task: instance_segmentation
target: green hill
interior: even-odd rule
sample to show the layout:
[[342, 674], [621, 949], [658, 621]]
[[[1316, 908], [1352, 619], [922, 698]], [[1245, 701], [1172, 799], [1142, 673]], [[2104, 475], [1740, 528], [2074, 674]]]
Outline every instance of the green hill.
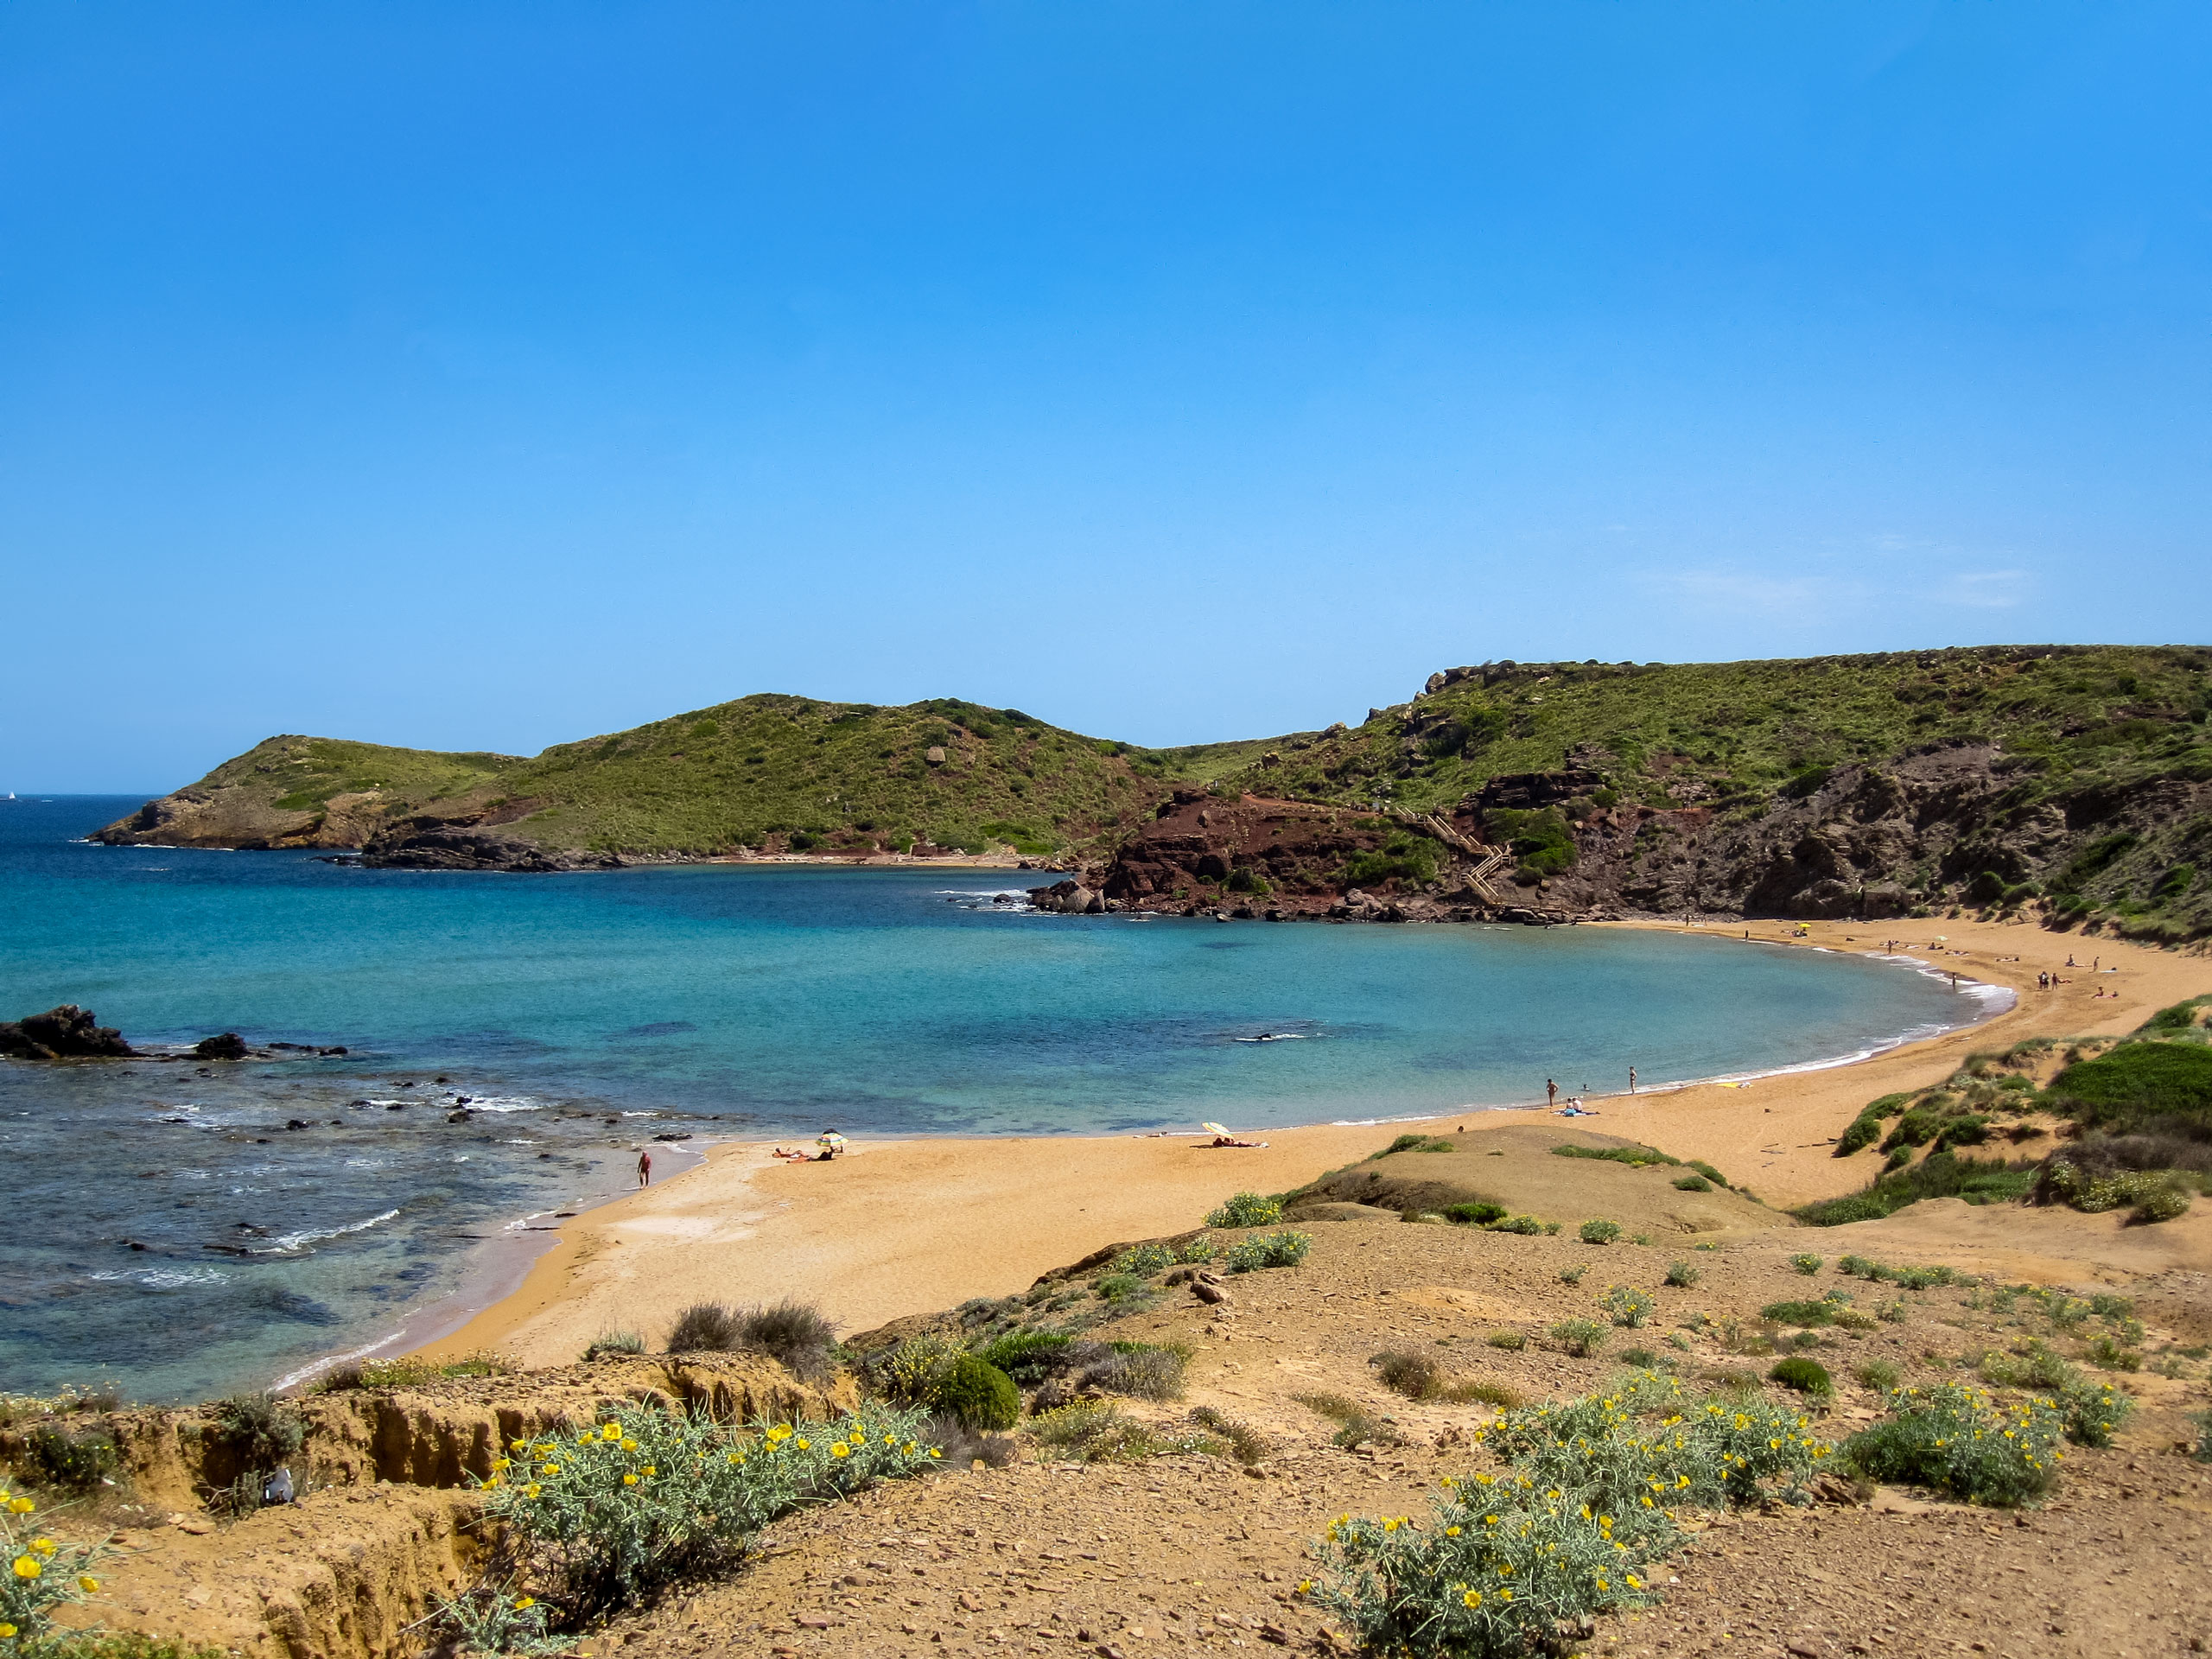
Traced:
[[[1299, 800], [1459, 813], [1492, 841], [1512, 843], [1529, 879], [1564, 877], [1600, 817], [1614, 833], [1614, 863], [1649, 874], [1652, 841], [1667, 835], [1752, 879], [1700, 899], [1694, 883], [1609, 888], [1613, 901], [1649, 910], [1770, 908], [1757, 887], [1759, 857], [1786, 857], [1809, 837], [1813, 863], [1834, 843], [1840, 880], [1899, 882], [1927, 904], [2043, 901], [2060, 920], [2101, 915], [2144, 937], [2190, 937], [2212, 929], [2212, 651], [2201, 647], [2022, 646], [1693, 665], [1506, 662], [1442, 671], [1411, 702], [1374, 712], [1360, 728], [1272, 740], [1259, 760], [1221, 772], [1212, 787]], [[1759, 846], [1761, 826], [1789, 844]], [[1542, 773], [1519, 791], [1502, 780]], [[1867, 830], [1886, 817], [1880, 845]]]
[[460, 825], [555, 851], [676, 855], [726, 852], [736, 848], [902, 849], [917, 840], [976, 850], [993, 842], [1039, 855], [1081, 842], [1144, 817], [1161, 792], [1161, 766], [1127, 746], [1065, 731], [1021, 712], [939, 698], [893, 709], [763, 694], [519, 758], [480, 753], [448, 754], [310, 737], [277, 736], [100, 833], [109, 842], [261, 847], [376, 845], [413, 831]]

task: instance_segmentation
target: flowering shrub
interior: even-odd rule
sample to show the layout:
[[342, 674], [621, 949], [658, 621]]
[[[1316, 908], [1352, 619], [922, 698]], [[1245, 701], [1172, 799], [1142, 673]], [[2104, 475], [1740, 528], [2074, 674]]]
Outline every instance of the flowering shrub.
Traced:
[[2012, 1507], [2039, 1496], [2051, 1486], [2064, 1453], [2058, 1445], [2065, 1421], [2055, 1401], [2038, 1395], [2001, 1407], [1986, 1389], [1947, 1382], [1929, 1390], [1898, 1388], [1889, 1395], [1893, 1415], [1854, 1436], [1846, 1445], [1847, 1454], [1866, 1475], [1878, 1481], [1909, 1482], [1942, 1490], [1967, 1503]]
[[1548, 1333], [1554, 1340], [1560, 1342], [1568, 1353], [1576, 1357], [1585, 1357], [1603, 1347], [1609, 1336], [1606, 1327], [1591, 1320], [1576, 1319], [1561, 1321], [1551, 1326]]
[[632, 1407], [570, 1436], [515, 1441], [482, 1483], [488, 1512], [519, 1535], [526, 1577], [563, 1599], [571, 1615], [632, 1603], [648, 1586], [724, 1551], [738, 1548], [764, 1525], [804, 1503], [839, 1499], [880, 1480], [912, 1477], [938, 1455], [921, 1437], [921, 1414], [872, 1403], [836, 1423], [757, 1424], [741, 1431], [702, 1418]]
[[1281, 1219], [1281, 1205], [1276, 1200], [1253, 1192], [1238, 1192], [1205, 1217], [1205, 1225], [1215, 1228], [1250, 1228], [1273, 1224]]
[[1610, 1220], [1598, 1218], [1585, 1221], [1579, 1230], [1579, 1237], [1586, 1243], [1602, 1245], [1612, 1243], [1620, 1236], [1621, 1230], [1618, 1224]]
[[29, 1519], [37, 1507], [31, 1498], [0, 1489], [0, 1559], [7, 1563], [0, 1576], [0, 1639], [16, 1648], [46, 1633], [53, 1608], [96, 1592], [99, 1584], [90, 1573], [100, 1553], [95, 1547], [60, 1543], [36, 1532], [37, 1523]]
[[1506, 1413], [1474, 1436], [1540, 1482], [1584, 1493], [1593, 1503], [1616, 1514], [1684, 1503], [1709, 1508], [1758, 1502], [1770, 1496], [1794, 1502], [1802, 1499], [1808, 1478], [1833, 1448], [1809, 1432], [1809, 1419], [1801, 1412], [1755, 1395], [1727, 1403], [1699, 1396], [1671, 1377], [1645, 1371], [1621, 1379], [1611, 1392], [1561, 1405], [1547, 1403]]
[[1116, 1272], [1144, 1277], [1163, 1270], [1177, 1263], [1177, 1253], [1171, 1248], [1160, 1244], [1145, 1244], [1134, 1247], [1116, 1257], [1113, 1266]]
[[1793, 1255], [1790, 1259], [1790, 1265], [1801, 1274], [1810, 1276], [1817, 1274], [1823, 1264], [1821, 1257], [1815, 1254], [1806, 1253]]
[[1656, 1306], [1656, 1300], [1648, 1293], [1633, 1287], [1615, 1285], [1610, 1287], [1600, 1300], [1600, 1305], [1607, 1313], [1615, 1325], [1630, 1329], [1640, 1328]]
[[1446, 1482], [1427, 1519], [1339, 1516], [1319, 1551], [1332, 1581], [1316, 1595], [1376, 1652], [1505, 1659], [1552, 1648], [1562, 1624], [1653, 1600], [1647, 1567], [1679, 1542], [1675, 1507], [1803, 1497], [1803, 1479], [1830, 1449], [1807, 1434], [1804, 1417], [1759, 1400], [1726, 1407], [1684, 1391], [1678, 1382], [1648, 1373], [1624, 1380], [1608, 1395], [1509, 1411], [1476, 1437], [1512, 1465], [1510, 1474]]
[[2058, 1395], [2066, 1439], [2093, 1448], [2111, 1446], [2114, 1432], [2135, 1410], [2134, 1402], [2108, 1382], [2095, 1384], [2077, 1376], [2070, 1376]]
[[1239, 1273], [1264, 1268], [1295, 1266], [1306, 1257], [1313, 1241], [1311, 1236], [1294, 1230], [1268, 1235], [1244, 1237], [1231, 1245], [1223, 1258], [1229, 1271]]
[[1669, 1535], [1634, 1521], [1624, 1524], [1565, 1492], [1541, 1490], [1529, 1478], [1478, 1477], [1465, 1484], [1448, 1481], [1425, 1526], [1404, 1518], [1341, 1516], [1331, 1526], [1319, 1555], [1334, 1580], [1315, 1597], [1357, 1635], [1367, 1650], [1386, 1653], [1514, 1656], [1524, 1653], [1560, 1621], [1648, 1603], [1647, 1562]]

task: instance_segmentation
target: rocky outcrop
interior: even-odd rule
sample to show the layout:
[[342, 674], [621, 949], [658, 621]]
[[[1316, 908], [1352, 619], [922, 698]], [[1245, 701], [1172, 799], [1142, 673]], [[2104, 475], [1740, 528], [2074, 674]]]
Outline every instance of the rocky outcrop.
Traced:
[[116, 1028], [99, 1027], [92, 1012], [74, 1005], [61, 1005], [46, 1013], [26, 1017], [22, 1021], [0, 1024], [0, 1055], [25, 1059], [45, 1060], [75, 1058], [135, 1058], [136, 1052]]
[[[1108, 906], [1170, 912], [1384, 922], [1483, 920], [1547, 924], [1579, 919], [1681, 914], [1876, 920], [1942, 902], [1964, 882], [2004, 885], [2046, 879], [2094, 842], [2151, 832], [2159, 822], [2212, 813], [2212, 783], [2177, 782], [2061, 804], [2016, 790], [2020, 770], [1993, 745], [1963, 743], [1932, 747], [1882, 765], [1841, 766], [1764, 803], [1697, 801], [1664, 807], [1613, 802], [1606, 773], [1586, 762], [1540, 772], [1499, 775], [1434, 821], [1247, 796], [1230, 800], [1182, 791], [1119, 849], [1099, 884]], [[1530, 856], [1542, 849], [1494, 815], [1541, 813], [1569, 845], [1568, 861]], [[1478, 885], [1468, 848], [1496, 843], [1513, 854]]]
[[96, 832], [92, 839], [105, 844], [222, 848], [250, 850], [358, 848], [385, 825], [399, 803], [378, 790], [340, 793], [313, 807], [288, 808], [270, 798], [267, 790], [242, 783], [213, 786], [196, 785], [147, 803], [135, 813]]
[[1072, 879], [1067, 879], [1046, 887], [1029, 889], [1029, 898], [1033, 906], [1039, 910], [1070, 914], [1103, 914], [1108, 907], [1103, 893]]
[[546, 874], [619, 868], [626, 861], [615, 854], [550, 848], [474, 824], [414, 820], [378, 834], [363, 847], [360, 862], [369, 868]]

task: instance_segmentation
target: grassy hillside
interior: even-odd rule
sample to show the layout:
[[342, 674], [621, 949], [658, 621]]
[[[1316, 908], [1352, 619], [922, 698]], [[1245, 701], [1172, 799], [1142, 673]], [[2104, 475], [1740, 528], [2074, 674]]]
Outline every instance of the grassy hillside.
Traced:
[[1051, 852], [1142, 820], [1175, 773], [1141, 751], [1057, 728], [1023, 713], [942, 698], [893, 709], [763, 694], [519, 758], [483, 753], [449, 754], [312, 737], [275, 737], [102, 834], [111, 839], [255, 846], [358, 845], [378, 830], [416, 819], [482, 824], [550, 849], [650, 854], [715, 853], [741, 846], [810, 849], [909, 848], [916, 840], [979, 850], [993, 842], [1034, 854]]
[[1051, 850], [1142, 818], [1159, 795], [1159, 785], [1137, 775], [1126, 746], [1059, 729], [1023, 713], [941, 698], [891, 709], [764, 694], [547, 751], [504, 774], [503, 792], [529, 810], [511, 818], [513, 830], [548, 846], [645, 851], [709, 851], [779, 837], [832, 845], [868, 839], [896, 847], [915, 837], [978, 849], [989, 839], [1035, 853]]
[[279, 736], [220, 766], [194, 787], [208, 790], [242, 785], [268, 796], [271, 807], [288, 811], [322, 810], [337, 796], [379, 791], [397, 799], [412, 801], [461, 798], [496, 785], [518, 760], [489, 753], [448, 753], [315, 737]]
[[1599, 777], [1589, 795], [1598, 807], [1707, 808], [1719, 823], [1758, 818], [1780, 803], [1812, 796], [1834, 772], [1954, 744], [1995, 744], [2007, 811], [2018, 817], [2053, 807], [2073, 831], [2110, 817], [2115, 803], [2172, 798], [2156, 827], [2130, 827], [2071, 845], [2065, 866], [2044, 873], [2039, 888], [2056, 906], [2077, 916], [2100, 912], [2137, 925], [2170, 917], [2183, 931], [2201, 931], [2212, 912], [2212, 822], [2202, 810], [2202, 785], [2212, 781], [2212, 649], [2101, 647], [1994, 647], [1721, 664], [1503, 664], [1451, 671], [1453, 679], [1344, 734], [1283, 738], [1269, 745], [1280, 756], [1224, 773], [1217, 785], [1313, 800], [1449, 810], [1496, 776], [1580, 766]]

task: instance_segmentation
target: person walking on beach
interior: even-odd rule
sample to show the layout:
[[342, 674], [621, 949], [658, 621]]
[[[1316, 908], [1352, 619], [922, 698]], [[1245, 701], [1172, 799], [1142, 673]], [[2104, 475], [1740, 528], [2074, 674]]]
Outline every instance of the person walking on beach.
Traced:
[[1548, 1077], [1547, 1084], [1548, 1107], [1556, 1104], [1557, 1089], [1556, 1082]]
[[1630, 1090], [1632, 1094], [1637, 1092], [1637, 1069], [1631, 1065], [1629, 1069], [1629, 1082]]
[[650, 1150], [641, 1151], [637, 1167], [639, 1187], [643, 1188], [650, 1185], [652, 1176], [652, 1160]]

